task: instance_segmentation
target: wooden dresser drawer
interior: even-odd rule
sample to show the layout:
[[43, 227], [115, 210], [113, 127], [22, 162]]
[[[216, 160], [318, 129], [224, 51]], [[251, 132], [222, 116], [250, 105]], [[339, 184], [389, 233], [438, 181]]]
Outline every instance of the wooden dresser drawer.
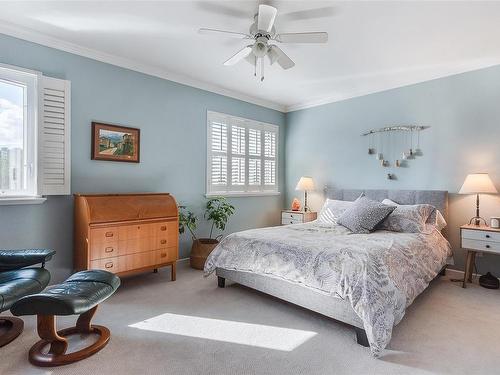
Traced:
[[177, 259], [177, 248], [175, 247], [171, 247], [169, 248], [157, 250], [155, 252], [155, 263], [157, 264], [161, 264], [174, 261]]
[[[123, 266], [122, 261], [122, 257], [113, 257], [113, 258], [94, 260], [90, 262], [90, 269], [98, 269], [103, 270], [114, 273], [118, 273], [122, 271]], [[121, 269], [120, 265], [122, 265]]]
[[90, 228], [91, 246], [93, 247], [97, 244], [113, 242], [117, 241], [119, 238], [119, 227], [106, 227], [102, 228]]
[[500, 242], [500, 232], [484, 231], [480, 230], [476, 230], [462, 229], [462, 238], [467, 239], [477, 240], [488, 241]]
[[119, 232], [119, 240], [130, 240], [135, 239], [153, 237], [156, 224], [136, 224], [134, 225], [129, 225], [121, 226]]
[[141, 268], [152, 266], [156, 264], [156, 255], [155, 251], [149, 251], [145, 252], [133, 254], [122, 256], [124, 258], [127, 270], [131, 270]]
[[467, 249], [471, 249], [488, 252], [500, 253], [500, 242], [494, 242], [477, 240], [465, 238], [463, 238], [462, 241], [462, 247]]
[[119, 255], [118, 241], [98, 243], [94, 245], [94, 246], [90, 248], [90, 259], [93, 260], [115, 257]]
[[119, 255], [125, 255], [155, 250], [155, 239], [152, 237], [147, 237], [145, 238], [139, 238], [124, 240], [120, 240], [118, 243]]

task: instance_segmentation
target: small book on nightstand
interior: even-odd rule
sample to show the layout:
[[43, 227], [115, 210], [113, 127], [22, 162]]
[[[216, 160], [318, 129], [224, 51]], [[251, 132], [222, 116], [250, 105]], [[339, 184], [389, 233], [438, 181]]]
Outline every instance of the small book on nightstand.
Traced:
[[286, 210], [282, 210], [281, 215], [281, 224], [284, 225], [293, 224], [304, 223], [316, 220], [317, 216], [317, 212], [307, 211], [308, 212], [300, 211]]

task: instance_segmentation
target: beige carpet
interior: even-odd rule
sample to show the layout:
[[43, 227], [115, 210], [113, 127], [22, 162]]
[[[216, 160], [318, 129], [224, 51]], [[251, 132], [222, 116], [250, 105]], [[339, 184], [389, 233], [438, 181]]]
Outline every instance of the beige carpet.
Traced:
[[[78, 363], [59, 368], [41, 369], [31, 366], [27, 360], [28, 348], [37, 340], [34, 317], [25, 317], [26, 331], [14, 342], [0, 350], [0, 375], [24, 374], [256, 374], [494, 374], [500, 372], [500, 291], [473, 286], [465, 290], [444, 278], [438, 280], [411, 306], [402, 322], [395, 329], [390, 348], [381, 359], [371, 358], [368, 349], [356, 345], [353, 329], [329, 319], [240, 286], [230, 286], [224, 289], [217, 288], [215, 277], [203, 278], [201, 272], [190, 269], [185, 262], [179, 264], [177, 282], [169, 282], [167, 270], [124, 279], [120, 290], [99, 309], [94, 322], [111, 328], [112, 338], [107, 347], [94, 356]], [[61, 317], [60, 326], [68, 326], [73, 320]]]

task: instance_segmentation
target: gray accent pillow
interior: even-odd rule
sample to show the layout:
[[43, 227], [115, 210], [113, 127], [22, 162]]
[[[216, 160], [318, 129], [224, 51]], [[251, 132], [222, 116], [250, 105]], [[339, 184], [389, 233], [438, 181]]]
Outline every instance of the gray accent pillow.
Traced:
[[349, 229], [355, 233], [369, 233], [374, 230], [377, 226], [382, 221], [395, 210], [396, 206], [391, 206], [369, 199], [364, 196], [360, 196], [340, 217], [337, 221], [337, 223]]
[[380, 229], [397, 232], [416, 233], [429, 233], [433, 228], [430, 223], [436, 224], [436, 209], [434, 206], [427, 204], [405, 205], [400, 205], [388, 199], [384, 199], [381, 203], [396, 207], [396, 208], [380, 225], [378, 229]]

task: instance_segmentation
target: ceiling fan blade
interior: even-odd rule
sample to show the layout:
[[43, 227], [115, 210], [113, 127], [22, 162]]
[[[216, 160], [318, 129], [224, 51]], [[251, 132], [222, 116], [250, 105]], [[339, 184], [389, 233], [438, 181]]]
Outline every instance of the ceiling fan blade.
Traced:
[[197, 1], [195, 3], [198, 8], [205, 11], [218, 15], [224, 15], [229, 16], [235, 18], [244, 19], [248, 20], [252, 14], [245, 11], [239, 4], [235, 3], [231, 4], [230, 2], [215, 2]]
[[251, 38], [251, 36], [247, 34], [243, 33], [237, 32], [228, 31], [215, 29], [205, 28], [200, 28], [198, 31], [199, 34], [213, 35], [216, 36], [224, 36], [243, 39]]
[[315, 19], [330, 17], [334, 15], [337, 11], [337, 9], [331, 6], [324, 7], [311, 9], [302, 10], [280, 14], [280, 21], [297, 21]]
[[282, 68], [286, 70], [291, 68], [295, 66], [295, 64], [278, 46], [274, 45], [272, 45], [268, 53], [269, 58], [272, 64], [276, 61]]
[[274, 24], [277, 12], [277, 9], [269, 5], [261, 4], [259, 7], [257, 27], [258, 29], [266, 32], [270, 32]]
[[250, 45], [245, 47], [239, 51], [234, 55], [226, 61], [224, 63], [225, 66], [229, 66], [234, 65], [240, 61], [241, 60], [247, 57], [252, 51], [252, 46]]
[[285, 33], [276, 35], [275, 39], [279, 42], [286, 43], [326, 43], [328, 40], [328, 32], [307, 32], [305, 33]]

